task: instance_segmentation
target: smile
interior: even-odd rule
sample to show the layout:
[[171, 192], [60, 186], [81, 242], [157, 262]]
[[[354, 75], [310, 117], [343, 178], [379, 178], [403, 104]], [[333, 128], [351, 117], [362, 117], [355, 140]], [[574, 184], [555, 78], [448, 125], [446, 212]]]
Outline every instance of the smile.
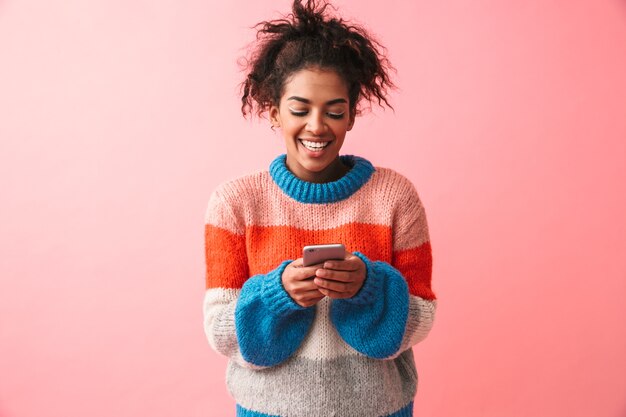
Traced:
[[331, 141], [323, 142], [318, 142], [310, 141], [302, 139], [298, 139], [306, 148], [312, 151], [319, 151], [323, 149], [329, 145]]

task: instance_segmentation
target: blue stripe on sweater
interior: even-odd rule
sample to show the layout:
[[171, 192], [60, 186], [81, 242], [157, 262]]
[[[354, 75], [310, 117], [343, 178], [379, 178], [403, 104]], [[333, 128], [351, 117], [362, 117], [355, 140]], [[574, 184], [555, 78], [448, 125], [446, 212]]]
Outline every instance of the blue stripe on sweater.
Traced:
[[363, 254], [359, 252], [353, 253], [362, 259], [366, 266], [366, 278], [363, 286], [354, 297], [347, 299], [337, 299], [332, 301], [330, 313], [330, 317], [338, 332], [345, 342], [359, 352], [371, 358], [382, 359], [389, 357], [398, 352], [404, 335], [409, 309], [409, 298], [408, 285], [399, 271], [388, 263], [380, 261], [371, 261]]
[[[236, 417], [281, 417], [279, 416], [266, 414], [253, 411], [244, 408], [237, 404], [236, 407]], [[391, 414], [388, 414], [384, 416], [378, 416], [381, 417], [413, 417], [413, 400], [408, 405], [397, 411]]]
[[242, 287], [235, 311], [235, 323], [237, 339], [242, 356], [247, 362], [260, 366], [273, 366], [282, 362], [292, 355], [301, 344], [309, 330], [315, 317], [315, 307], [304, 308], [294, 302], [282, 286], [282, 273], [291, 260], [286, 260], [275, 269], [266, 274], [255, 275], [247, 280]]

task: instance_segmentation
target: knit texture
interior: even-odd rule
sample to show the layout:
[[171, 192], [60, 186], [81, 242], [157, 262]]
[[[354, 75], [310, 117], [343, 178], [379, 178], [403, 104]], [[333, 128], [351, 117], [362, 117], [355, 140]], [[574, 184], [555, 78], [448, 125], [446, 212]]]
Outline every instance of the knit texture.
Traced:
[[[431, 288], [432, 256], [425, 210], [413, 185], [404, 177], [391, 169], [376, 167], [363, 158], [346, 154], [340, 158], [351, 169], [339, 180], [323, 184], [304, 182], [286, 168], [284, 154], [272, 161], [269, 170], [250, 174], [222, 184], [211, 194], [205, 218], [206, 291], [204, 301], [204, 329], [210, 345], [229, 358], [226, 380], [229, 391], [236, 401], [238, 416], [317, 417], [321, 416], [360, 417], [403, 417], [412, 415], [412, 404], [417, 388], [417, 376], [411, 347], [424, 339], [432, 327], [437, 301]], [[282, 272], [291, 261], [301, 257], [304, 245], [342, 243], [366, 264], [366, 278], [360, 291], [350, 299], [322, 299], [316, 306], [305, 308], [294, 302], [282, 286]]]

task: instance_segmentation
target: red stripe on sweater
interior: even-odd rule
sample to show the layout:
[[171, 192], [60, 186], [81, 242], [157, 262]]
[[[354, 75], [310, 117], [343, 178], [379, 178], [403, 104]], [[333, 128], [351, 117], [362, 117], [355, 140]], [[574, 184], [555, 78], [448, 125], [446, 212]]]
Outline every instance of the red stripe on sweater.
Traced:
[[285, 259], [296, 259], [302, 257], [302, 248], [307, 245], [330, 243], [343, 243], [349, 252], [359, 251], [373, 261], [383, 261], [391, 264], [401, 272], [408, 284], [410, 294], [430, 300], [436, 299], [431, 287], [432, 263], [430, 242], [426, 242], [418, 247], [391, 253], [391, 245], [392, 235], [389, 227], [385, 226], [357, 223], [351, 223], [337, 228], [325, 230], [305, 230], [287, 226], [250, 226], [246, 228], [246, 235], [238, 235], [223, 229], [207, 224], [205, 230], [206, 288], [241, 288], [248, 277], [258, 274], [264, 274], [274, 269]]
[[205, 257], [206, 273], [205, 280], [207, 289], [219, 287], [226, 288], [241, 288], [249, 276], [247, 265], [245, 242], [245, 235], [237, 235], [231, 232], [209, 224], [205, 224]]
[[335, 228], [323, 230], [306, 230], [288, 226], [250, 226], [246, 229], [248, 252], [256, 255], [253, 259], [249, 259], [250, 271], [252, 275], [259, 273], [265, 273], [275, 268], [283, 259], [296, 259], [302, 257], [302, 248], [307, 245], [335, 243], [343, 243], [349, 252], [360, 251], [371, 259], [378, 259], [390, 262], [392, 253], [392, 235], [389, 227], [385, 226], [359, 223], [350, 223]]
[[430, 242], [428, 241], [415, 248], [394, 252], [394, 257], [392, 265], [401, 272], [408, 284], [410, 294], [429, 300], [433, 300], [437, 298], [431, 288], [432, 268], [432, 252]]

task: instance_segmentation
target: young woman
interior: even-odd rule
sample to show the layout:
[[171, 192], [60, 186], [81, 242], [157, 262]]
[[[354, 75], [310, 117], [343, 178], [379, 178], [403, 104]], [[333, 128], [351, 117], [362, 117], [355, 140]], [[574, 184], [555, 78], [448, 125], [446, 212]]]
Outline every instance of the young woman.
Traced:
[[[247, 78], [243, 84], [242, 113], [268, 114], [272, 127], [281, 131], [287, 152], [272, 160], [268, 169], [221, 184], [211, 195], [205, 217], [206, 291], [204, 302], [204, 329], [211, 347], [228, 357], [227, 386], [237, 405], [237, 416], [278, 416], [351, 417], [411, 416], [418, 381], [411, 347], [425, 338], [433, 324], [436, 302], [431, 286], [432, 256], [425, 210], [411, 181], [389, 168], [374, 167], [366, 158], [339, 154], [346, 135], [354, 125], [361, 100], [387, 104], [387, 89], [394, 86], [388, 77], [390, 66], [379, 45], [361, 28], [327, 15], [325, 4], [295, 0], [292, 14], [283, 19], [261, 23]], [[328, 261], [312, 266], [303, 266], [302, 252], [304, 245], [342, 243], [346, 248], [345, 259]]]

